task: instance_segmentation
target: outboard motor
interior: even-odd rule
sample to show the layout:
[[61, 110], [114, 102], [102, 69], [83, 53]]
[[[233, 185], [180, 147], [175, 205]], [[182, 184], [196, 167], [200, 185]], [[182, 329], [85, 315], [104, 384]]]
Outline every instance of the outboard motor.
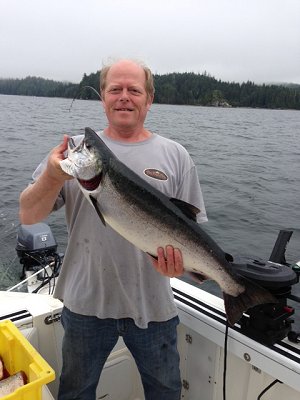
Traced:
[[[21, 279], [32, 277], [32, 279], [28, 279], [27, 283], [28, 291], [37, 292], [54, 278], [58, 275], [61, 264], [61, 256], [57, 252], [57, 244], [49, 226], [43, 222], [31, 225], [20, 225], [17, 234], [17, 242], [16, 249], [19, 260], [23, 267], [23, 271]], [[39, 270], [40, 272], [36, 274]]]
[[242, 332], [258, 341], [268, 345], [273, 344], [289, 335], [293, 321], [291, 317], [294, 313], [294, 308], [288, 305], [287, 298], [300, 302], [300, 298], [292, 295], [292, 285], [299, 283], [300, 268], [296, 263], [293, 267], [286, 263], [285, 256], [286, 246], [293, 232], [282, 230], [279, 234], [270, 257], [269, 261], [265, 261], [257, 259], [253, 260], [246, 258], [235, 259], [232, 265], [235, 272], [245, 278], [255, 282], [260, 286], [270, 291], [279, 302], [275, 304], [264, 304], [256, 306], [248, 310], [243, 316], [240, 321]]

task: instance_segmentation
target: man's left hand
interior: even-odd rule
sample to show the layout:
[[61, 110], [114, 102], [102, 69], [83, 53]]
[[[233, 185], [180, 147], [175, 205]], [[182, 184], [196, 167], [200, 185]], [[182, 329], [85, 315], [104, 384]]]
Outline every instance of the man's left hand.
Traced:
[[157, 259], [151, 257], [152, 262], [155, 269], [160, 273], [165, 276], [172, 277], [177, 277], [183, 275], [184, 272], [182, 255], [180, 250], [168, 244], [165, 249], [160, 246], [157, 250]]

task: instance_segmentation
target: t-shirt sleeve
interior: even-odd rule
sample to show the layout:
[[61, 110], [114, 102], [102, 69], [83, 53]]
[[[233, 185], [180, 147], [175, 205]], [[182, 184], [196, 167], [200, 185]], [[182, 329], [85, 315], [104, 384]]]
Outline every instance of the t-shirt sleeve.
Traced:
[[201, 210], [197, 215], [197, 222], [200, 223], [206, 222], [208, 220], [205, 207], [201, 188], [196, 167], [193, 163], [191, 168], [182, 176], [182, 179], [178, 189], [177, 197], [194, 206]]

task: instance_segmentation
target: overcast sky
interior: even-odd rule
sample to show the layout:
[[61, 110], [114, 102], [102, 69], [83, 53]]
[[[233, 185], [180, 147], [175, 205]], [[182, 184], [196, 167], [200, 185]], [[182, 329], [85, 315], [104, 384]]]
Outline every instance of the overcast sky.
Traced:
[[250, 80], [256, 83], [268, 82], [292, 82], [300, 84], [300, 0], [120, 0], [0, 0], [0, 77], [8, 78], [23, 78], [29, 75], [64, 81], [79, 82], [84, 73], [96, 72], [110, 58], [128, 57], [141, 59], [147, 63], [154, 73], [185, 72], [208, 73], [218, 79], [239, 82]]

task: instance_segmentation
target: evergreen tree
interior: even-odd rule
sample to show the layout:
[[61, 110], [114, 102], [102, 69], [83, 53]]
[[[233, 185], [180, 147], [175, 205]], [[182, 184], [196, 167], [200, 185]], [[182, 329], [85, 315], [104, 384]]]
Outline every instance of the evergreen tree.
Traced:
[[[206, 72], [202, 74], [197, 74], [189, 72], [183, 73], [171, 73], [162, 75], [154, 74], [155, 92], [154, 101], [157, 103], [211, 106], [254, 107], [261, 108], [300, 109], [300, 85], [291, 84], [289, 85], [256, 85], [254, 82], [248, 81], [241, 84], [234, 82], [225, 82], [217, 80]], [[27, 77], [23, 79], [0, 79], [0, 94], [24, 95], [33, 96], [58, 97], [89, 99], [99, 99], [99, 76], [100, 70], [95, 73], [84, 74], [79, 84], [66, 83], [35, 77]]]

